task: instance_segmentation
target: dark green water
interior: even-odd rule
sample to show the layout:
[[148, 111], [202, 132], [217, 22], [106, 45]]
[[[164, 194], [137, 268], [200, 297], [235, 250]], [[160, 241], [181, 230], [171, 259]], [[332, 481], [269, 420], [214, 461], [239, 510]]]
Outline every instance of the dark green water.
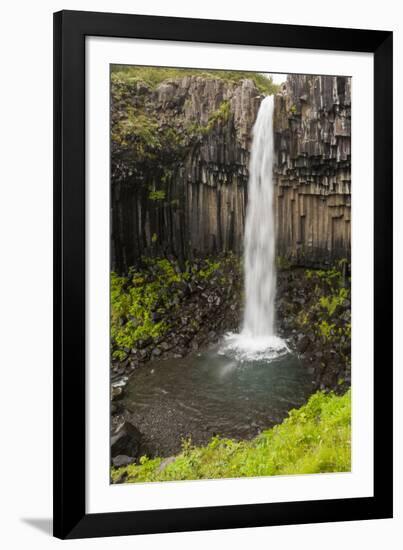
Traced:
[[153, 362], [134, 373], [126, 388], [124, 405], [131, 413], [133, 422], [143, 433], [148, 441], [150, 453], [165, 456], [179, 451], [182, 437], [191, 437], [194, 444], [205, 444], [214, 434], [234, 438], [252, 438], [261, 430], [283, 421], [290, 409], [301, 406], [312, 391], [312, 377], [295, 356], [289, 353], [271, 361], [240, 362], [235, 359], [211, 351], [185, 358]]

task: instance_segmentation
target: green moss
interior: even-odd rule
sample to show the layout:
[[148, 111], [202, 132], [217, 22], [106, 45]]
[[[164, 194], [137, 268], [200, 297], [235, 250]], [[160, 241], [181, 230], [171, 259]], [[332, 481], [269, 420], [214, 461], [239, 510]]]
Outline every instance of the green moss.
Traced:
[[164, 200], [166, 196], [166, 192], [163, 190], [154, 190], [149, 192], [148, 198], [153, 201], [160, 201]]
[[[200, 260], [193, 264], [187, 262], [185, 271], [180, 270], [177, 262], [166, 258], [143, 258], [143, 267], [139, 269], [133, 269], [126, 278], [111, 272], [111, 331], [113, 358], [121, 361], [126, 358], [128, 350], [135, 348], [139, 340], [154, 339], [164, 335], [171, 327], [173, 317], [172, 312], [180, 309], [183, 296], [179, 290], [178, 283], [187, 283], [191, 279], [196, 283], [204, 283], [214, 277], [221, 266], [228, 271], [238, 268], [231, 255], [220, 260], [206, 259]], [[156, 243], [159, 236], [155, 233], [151, 237], [151, 242]], [[223, 280], [225, 285], [225, 274], [221, 273]]]
[[333, 472], [347, 472], [351, 470], [351, 396], [349, 391], [342, 396], [320, 392], [312, 395], [307, 404], [297, 410], [290, 411], [288, 418], [281, 424], [261, 433], [258, 437], [250, 441], [237, 441], [214, 437], [206, 447], [193, 447], [189, 440], [183, 442], [182, 452], [162, 470], [160, 458], [149, 459], [143, 456], [139, 464], [111, 470], [112, 480], [116, 481], [126, 472], [128, 482], [164, 481], [283, 475], [306, 474]]
[[327, 311], [328, 316], [333, 316], [338, 306], [342, 305], [347, 298], [349, 294], [346, 288], [335, 289], [335, 292], [329, 295], [321, 296], [319, 300], [320, 306]]
[[209, 117], [207, 124], [203, 125], [192, 123], [187, 126], [187, 132], [190, 137], [199, 136], [203, 136], [209, 134], [215, 126], [219, 123], [224, 123], [228, 121], [231, 113], [230, 103], [228, 100], [224, 100], [220, 105]]
[[115, 274], [111, 273], [111, 334], [113, 345], [118, 348], [113, 351], [114, 358], [122, 359], [122, 348], [133, 348], [140, 339], [159, 337], [165, 333], [168, 327], [163, 321], [153, 322], [153, 313], [163, 311], [170, 306], [169, 297], [167, 293], [168, 282], [165, 278], [165, 274], [157, 275], [153, 280], [148, 280], [136, 272], [132, 272], [129, 278], [119, 277]]
[[290, 269], [292, 265], [290, 261], [285, 257], [280, 255], [276, 257], [276, 265], [277, 269], [282, 270], [286, 270]]
[[327, 321], [326, 320], [322, 320], [319, 324], [318, 322], [315, 327], [324, 340], [330, 340], [332, 336], [334, 333], [335, 328], [335, 324], [331, 324]]
[[206, 279], [210, 278], [213, 274], [215, 272], [220, 268], [220, 262], [214, 262], [208, 259], [206, 260], [205, 261], [205, 267], [199, 270], [198, 274], [200, 278], [205, 279]]
[[317, 336], [325, 342], [331, 341], [335, 351], [339, 352], [347, 364], [351, 363], [348, 351], [351, 336], [351, 324], [347, 304], [350, 300], [350, 280], [345, 275], [346, 261], [341, 260], [336, 267], [326, 270], [306, 270], [305, 275], [312, 288], [311, 296], [315, 298], [300, 311], [296, 315], [297, 326], [303, 328], [309, 326]]
[[218, 109], [211, 114], [209, 118], [208, 123], [205, 129], [206, 132], [208, 132], [219, 122], [223, 123], [227, 122], [230, 116], [231, 111], [230, 106], [230, 102], [226, 100], [221, 103]]
[[111, 135], [112, 141], [121, 148], [126, 148], [130, 147], [135, 154], [142, 159], [150, 156], [153, 149], [159, 149], [161, 146], [161, 139], [158, 132], [158, 126], [157, 122], [153, 117], [146, 115], [142, 112], [128, 106], [124, 111], [124, 115], [112, 124]]
[[123, 159], [135, 169], [135, 163], [147, 164], [155, 169], [163, 168], [162, 182], [173, 174], [170, 164], [179, 158], [183, 151], [184, 139], [175, 127], [168, 125], [160, 126], [155, 114], [146, 113], [139, 107], [135, 108], [125, 101], [117, 113], [112, 117], [111, 130], [112, 149], [119, 158]]

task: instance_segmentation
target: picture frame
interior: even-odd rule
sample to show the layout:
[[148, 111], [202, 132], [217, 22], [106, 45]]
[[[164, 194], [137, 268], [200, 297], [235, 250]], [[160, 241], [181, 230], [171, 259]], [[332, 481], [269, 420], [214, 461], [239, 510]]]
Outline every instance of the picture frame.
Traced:
[[[392, 149], [393, 112], [392, 101], [392, 33], [384, 31], [345, 29], [274, 24], [70, 11], [54, 13], [54, 536], [62, 539], [201, 530], [388, 518], [393, 516], [392, 405]], [[183, 508], [142, 510], [127, 512], [87, 513], [86, 506], [86, 283], [86, 142], [86, 76], [85, 39], [90, 36], [223, 44], [250, 46], [373, 53], [374, 64], [374, 322], [374, 423], [374, 462], [373, 497], [367, 497]]]

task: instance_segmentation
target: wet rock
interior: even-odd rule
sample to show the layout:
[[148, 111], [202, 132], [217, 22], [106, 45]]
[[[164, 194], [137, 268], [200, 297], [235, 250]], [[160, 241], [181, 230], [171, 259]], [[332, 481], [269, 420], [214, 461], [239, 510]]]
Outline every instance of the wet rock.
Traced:
[[112, 459], [113, 466], [117, 468], [126, 466], [135, 462], [136, 458], [125, 455], [118, 455]]
[[142, 434], [134, 425], [127, 421], [124, 421], [111, 436], [111, 456], [114, 458], [120, 455], [124, 455], [137, 458], [141, 450]]
[[157, 347], [152, 350], [152, 355], [153, 357], [157, 357], [161, 356], [162, 352], [160, 348]]
[[134, 360], [132, 360], [131, 362], [130, 360], [129, 366], [128, 366], [131, 371], [135, 370], [139, 365], [138, 361]]
[[139, 360], [143, 362], [148, 360], [149, 356], [150, 356], [150, 352], [146, 349], [140, 349], [139, 352]]
[[123, 396], [123, 387], [120, 386], [116, 387], [112, 386], [111, 389], [111, 400], [114, 401], [122, 398]]
[[151, 337], [149, 337], [147, 338], [138, 340], [136, 344], [136, 348], [139, 350], [142, 350], [151, 344], [152, 344], [153, 340]]
[[297, 349], [300, 353], [304, 353], [307, 351], [311, 344], [311, 342], [308, 336], [303, 335], [302, 338], [300, 338], [297, 344]]

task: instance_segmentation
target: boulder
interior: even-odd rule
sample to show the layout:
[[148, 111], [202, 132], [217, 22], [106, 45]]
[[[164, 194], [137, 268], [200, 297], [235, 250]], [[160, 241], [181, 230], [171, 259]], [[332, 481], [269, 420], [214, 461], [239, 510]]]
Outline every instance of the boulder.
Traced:
[[303, 336], [299, 341], [297, 344], [297, 349], [299, 353], [305, 353], [311, 345], [311, 342], [308, 336]]
[[137, 458], [141, 451], [142, 434], [134, 425], [127, 421], [124, 421], [111, 436], [111, 456], [114, 458], [120, 455], [123, 455]]
[[112, 460], [113, 465], [117, 468], [121, 467], [126, 466], [135, 462], [135, 458], [125, 455], [119, 455], [115, 457]]
[[111, 400], [114, 401], [122, 398], [123, 396], [123, 387], [121, 386], [112, 386], [111, 389]]

